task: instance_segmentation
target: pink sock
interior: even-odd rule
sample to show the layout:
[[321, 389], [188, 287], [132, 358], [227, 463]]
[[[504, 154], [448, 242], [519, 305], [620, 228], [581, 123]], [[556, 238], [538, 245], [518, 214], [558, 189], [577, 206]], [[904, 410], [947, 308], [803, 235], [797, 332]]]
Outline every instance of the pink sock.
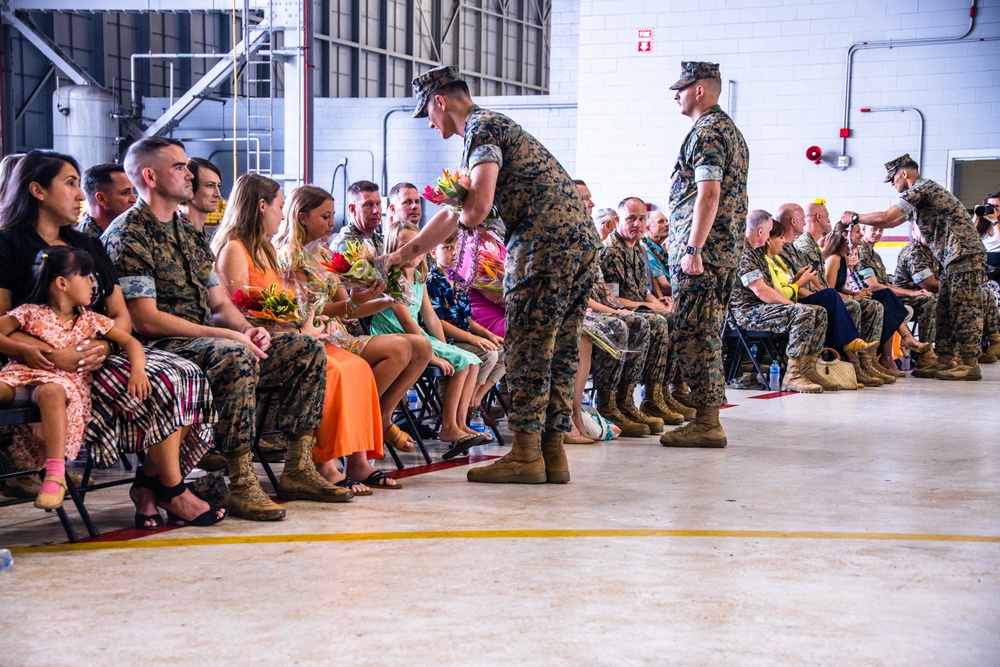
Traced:
[[[46, 459], [45, 474], [46, 477], [53, 476], [62, 479], [65, 475], [65, 459], [54, 459], [50, 458]], [[49, 494], [57, 493], [61, 487], [54, 482], [48, 481], [42, 483], [41, 492]]]

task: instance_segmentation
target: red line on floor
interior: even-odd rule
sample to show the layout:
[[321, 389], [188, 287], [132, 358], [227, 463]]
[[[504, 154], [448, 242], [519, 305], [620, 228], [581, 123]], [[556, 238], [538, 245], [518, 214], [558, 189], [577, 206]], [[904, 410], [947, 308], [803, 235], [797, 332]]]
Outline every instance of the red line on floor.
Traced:
[[777, 391], [779, 392], [772, 392], [754, 396], [749, 397], [755, 399], [771, 399], [786, 396], [794, 395], [799, 392]]
[[724, 409], [728, 408], [737, 407], [738, 404], [729, 404], [727, 403], [720, 407], [720, 409]]
[[399, 479], [444, 470], [480, 462], [489, 461], [500, 457], [498, 456], [465, 456], [446, 461], [439, 462], [392, 471], [386, 473], [390, 478]]

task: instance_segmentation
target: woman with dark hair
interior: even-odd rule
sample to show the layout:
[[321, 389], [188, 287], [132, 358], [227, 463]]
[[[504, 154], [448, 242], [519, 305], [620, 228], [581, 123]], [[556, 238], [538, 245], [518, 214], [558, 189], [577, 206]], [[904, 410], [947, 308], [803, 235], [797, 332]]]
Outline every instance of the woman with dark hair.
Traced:
[[[107, 467], [117, 462], [119, 452], [147, 452], [129, 495], [136, 505], [135, 528], [150, 530], [164, 525], [157, 506], [165, 508], [172, 519], [187, 523], [211, 523], [225, 517], [223, 508], [213, 513], [209, 505], [187, 490], [176, 494], [186, 473], [212, 445], [216, 416], [207, 379], [198, 367], [172, 354], [147, 348], [147, 374], [154, 390], [149, 400], [138, 402], [126, 393], [131, 369], [125, 354], [115, 352], [108, 341], [94, 340], [81, 345], [54, 350], [45, 356], [58, 368], [67, 371], [94, 372], [92, 417], [83, 440], [97, 466]], [[59, 153], [38, 150], [27, 153], [17, 164], [0, 208], [0, 316], [25, 302], [30, 291], [32, 262], [38, 251], [51, 246], [69, 246], [86, 251], [95, 261], [95, 289], [91, 310], [111, 318], [119, 329], [132, 331], [131, 322], [112, 262], [98, 241], [74, 230], [84, 197], [79, 185], [81, 172], [74, 158]], [[17, 341], [45, 347], [39, 340], [17, 332]]]
[[[862, 241], [859, 224], [846, 225], [839, 221], [824, 239], [823, 254], [827, 283], [843, 294], [856, 298], [871, 298], [883, 305], [884, 313], [880, 342], [883, 358], [882, 364], [872, 364], [867, 370], [876, 372], [890, 383], [903, 374], [895, 369], [892, 359], [892, 337], [897, 331], [901, 337], [901, 347], [905, 350], [911, 350], [921, 353], [931, 349], [931, 344], [918, 341], [906, 325], [910, 315], [906, 307], [891, 289], [870, 290], [861, 278], [853, 275], [857, 263], [858, 249]], [[848, 285], [848, 277], [861, 289], [854, 293]]]

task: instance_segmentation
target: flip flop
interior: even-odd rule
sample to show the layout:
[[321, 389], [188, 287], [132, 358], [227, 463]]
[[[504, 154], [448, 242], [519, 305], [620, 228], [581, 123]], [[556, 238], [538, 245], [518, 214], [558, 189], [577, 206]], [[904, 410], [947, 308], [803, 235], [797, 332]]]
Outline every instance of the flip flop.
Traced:
[[376, 488], [381, 489], [396, 490], [404, 488], [398, 481], [393, 485], [388, 485], [387, 480], [392, 479], [380, 470], [374, 470], [362, 483], [368, 486], [372, 489]]
[[399, 428], [395, 423], [391, 423], [389, 427], [384, 430], [383, 435], [384, 443], [399, 451], [407, 453], [415, 451], [411, 436], [407, 433]]
[[332, 483], [336, 486], [349, 489], [353, 492], [355, 496], [368, 496], [373, 495], [373, 491], [370, 488], [363, 492], [354, 491], [353, 487], [362, 483], [358, 482], [348, 477], [346, 477], [338, 482]]
[[467, 452], [471, 448], [480, 445], [486, 441], [485, 437], [478, 435], [466, 434], [453, 443], [449, 449], [442, 457], [443, 460], [449, 460], [459, 455]]

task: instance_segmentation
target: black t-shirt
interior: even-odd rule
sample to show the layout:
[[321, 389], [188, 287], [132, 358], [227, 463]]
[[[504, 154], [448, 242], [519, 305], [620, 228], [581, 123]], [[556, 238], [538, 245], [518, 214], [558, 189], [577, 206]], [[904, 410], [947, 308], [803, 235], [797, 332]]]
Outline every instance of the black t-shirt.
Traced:
[[[24, 304], [31, 291], [32, 269], [38, 252], [49, 247], [33, 228], [20, 231], [0, 230], [0, 289], [8, 290], [11, 294], [11, 308]], [[98, 239], [80, 233], [66, 226], [60, 231], [60, 236], [67, 245], [87, 251], [95, 261], [95, 274], [98, 290], [97, 298], [90, 309], [102, 315], [107, 315], [107, 299], [113, 292], [119, 281], [113, 264]]]

